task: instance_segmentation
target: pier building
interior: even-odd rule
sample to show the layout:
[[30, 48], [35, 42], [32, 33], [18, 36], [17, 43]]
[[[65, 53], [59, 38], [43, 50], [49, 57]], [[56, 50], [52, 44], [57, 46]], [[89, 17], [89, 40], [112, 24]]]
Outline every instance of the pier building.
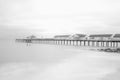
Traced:
[[70, 39], [71, 35], [57, 35], [53, 37], [55, 38], [53, 39]]
[[28, 39], [36, 39], [37, 37], [33, 35], [26, 37]]
[[89, 35], [88, 39], [91, 40], [111, 40], [112, 39], [112, 35], [114, 34], [91, 34], [93, 35]]
[[120, 34], [115, 34], [113, 37], [114, 40], [120, 40]]
[[85, 34], [75, 34], [71, 36], [71, 39], [78, 40], [83, 40], [87, 39]]

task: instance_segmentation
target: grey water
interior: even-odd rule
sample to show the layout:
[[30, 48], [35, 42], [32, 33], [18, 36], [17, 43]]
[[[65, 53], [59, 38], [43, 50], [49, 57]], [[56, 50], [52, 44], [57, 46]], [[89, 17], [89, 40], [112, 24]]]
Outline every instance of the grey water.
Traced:
[[[73, 53], [69, 53], [65, 52], [67, 51], [64, 46], [60, 47], [60, 46], [53, 45], [41, 44], [32, 44], [22, 43], [16, 42], [13, 40], [7, 40], [5, 41], [1, 41], [0, 44], [0, 63], [16, 62], [38, 62], [42, 64], [43, 62], [44, 64], [47, 63], [45, 64], [49, 63], [53, 63], [59, 61], [61, 60], [59, 59], [63, 59], [66, 58], [73, 55], [71, 54]], [[66, 54], [63, 54], [64, 53]]]
[[120, 72], [120, 55], [118, 54], [108, 54], [110, 53], [91, 51], [80, 47], [68, 46], [44, 44], [32, 44], [20, 43], [16, 42], [13, 40], [1, 40], [0, 43], [0, 80], [119, 80], [120, 78], [119, 76]]

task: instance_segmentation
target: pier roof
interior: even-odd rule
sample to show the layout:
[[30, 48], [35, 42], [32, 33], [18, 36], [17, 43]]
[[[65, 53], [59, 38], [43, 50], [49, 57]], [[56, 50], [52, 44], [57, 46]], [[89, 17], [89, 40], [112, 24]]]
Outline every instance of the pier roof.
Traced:
[[37, 38], [36, 36], [33, 35], [25, 37], [28, 39], [32, 39]]
[[120, 34], [116, 34], [112, 37], [116, 38], [120, 38]]
[[85, 37], [87, 35], [83, 34], [77, 34], [73, 35], [74, 38], [74, 36], [78, 37]]
[[54, 36], [55, 38], [58, 37], [70, 37], [72, 35], [58, 35]]
[[89, 37], [112, 37], [112, 34], [92, 34], [94, 35], [89, 35]]

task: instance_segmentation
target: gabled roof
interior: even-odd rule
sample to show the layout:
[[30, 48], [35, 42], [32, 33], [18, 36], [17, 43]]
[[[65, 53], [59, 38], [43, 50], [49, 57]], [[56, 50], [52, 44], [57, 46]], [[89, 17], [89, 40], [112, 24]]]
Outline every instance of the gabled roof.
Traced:
[[83, 34], [77, 34], [73, 35], [73, 36], [77, 35], [75, 36], [81, 37], [85, 37], [87, 35]]
[[112, 37], [112, 34], [92, 34], [94, 35], [89, 35], [89, 37]]
[[120, 38], [120, 34], [116, 34], [112, 37], [116, 38]]
[[70, 37], [72, 35], [58, 35], [54, 36], [55, 38], [60, 37]]

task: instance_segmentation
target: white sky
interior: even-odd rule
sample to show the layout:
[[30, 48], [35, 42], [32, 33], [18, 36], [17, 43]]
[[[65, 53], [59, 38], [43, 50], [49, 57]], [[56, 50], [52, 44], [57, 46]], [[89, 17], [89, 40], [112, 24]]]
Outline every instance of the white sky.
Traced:
[[0, 35], [1, 37], [8, 36], [15, 36], [13, 37], [31, 34], [40, 35], [52, 35], [61, 34], [86, 33], [90, 34], [95, 33], [120, 33], [120, 0], [0, 0]]

